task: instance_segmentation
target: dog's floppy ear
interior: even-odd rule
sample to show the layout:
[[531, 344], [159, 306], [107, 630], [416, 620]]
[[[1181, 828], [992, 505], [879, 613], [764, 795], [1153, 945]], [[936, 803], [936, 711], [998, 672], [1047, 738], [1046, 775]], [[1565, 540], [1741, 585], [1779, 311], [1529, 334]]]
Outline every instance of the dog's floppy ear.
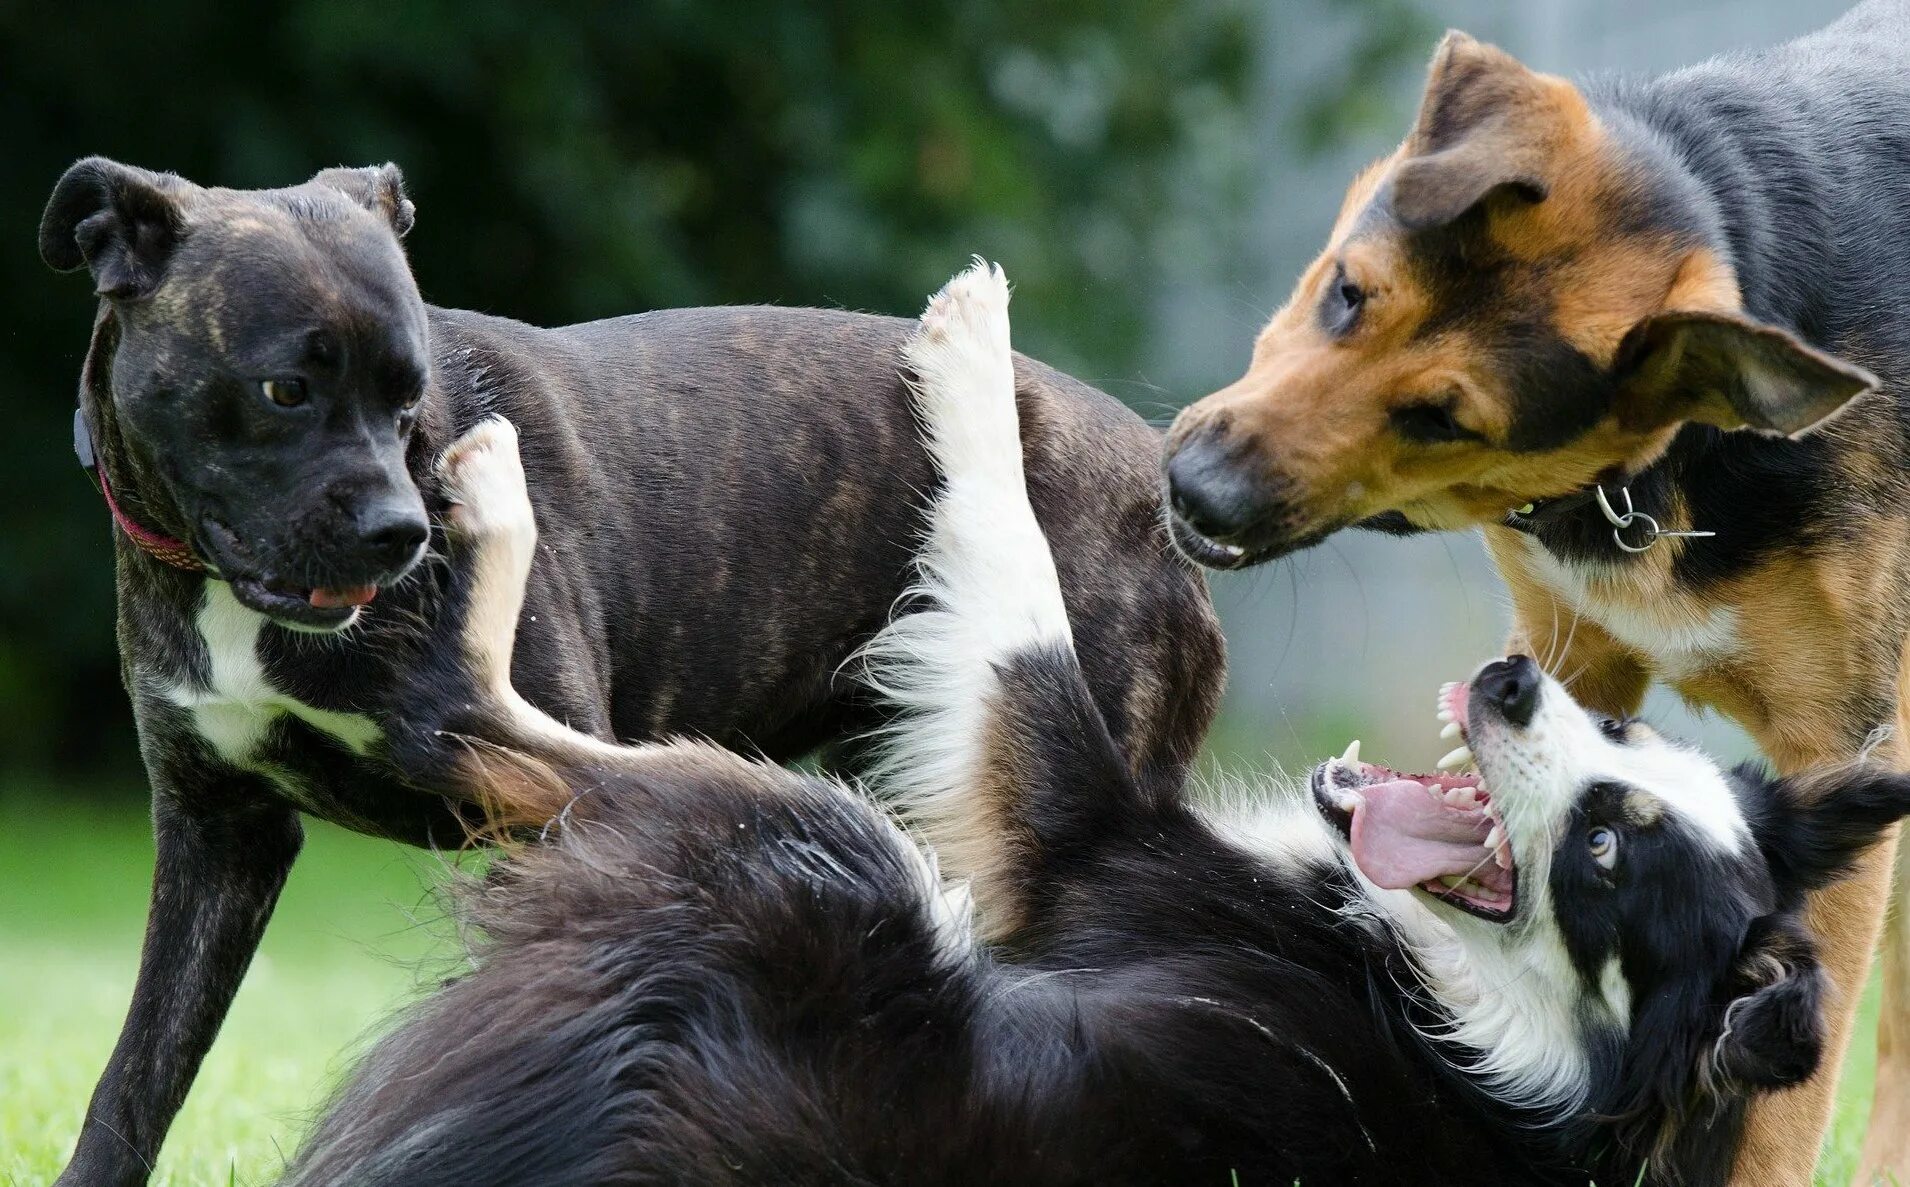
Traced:
[[1391, 178], [1393, 214], [1408, 231], [1447, 225], [1496, 192], [1513, 192], [1530, 201], [1541, 201], [1549, 191], [1544, 168], [1556, 137], [1557, 87], [1570, 85], [1535, 73], [1504, 51], [1451, 30], [1435, 52], [1418, 117]]
[[1686, 420], [1784, 435], [1803, 434], [1878, 385], [1877, 379], [1865, 369], [1812, 348], [1787, 332], [1730, 311], [1684, 310], [1658, 313], [1634, 325], [1620, 343], [1614, 365], [1620, 386], [1620, 417], [1641, 428]]
[[176, 177], [127, 166], [105, 158], [91, 156], [76, 163], [56, 182], [39, 227], [39, 246], [43, 260], [56, 271], [72, 271], [84, 266], [90, 268], [98, 296], [120, 299], [148, 296], [157, 286], [186, 223], [178, 201], [190, 184]]
[[334, 168], [321, 171], [312, 179], [313, 183], [328, 186], [344, 193], [362, 206], [385, 219], [400, 238], [408, 234], [415, 222], [415, 207], [405, 194], [403, 176], [397, 165], [388, 162], [382, 165], [360, 168]]
[[1800, 1083], [1816, 1071], [1824, 1041], [1823, 1003], [1827, 984], [1813, 943], [1793, 914], [1770, 914], [1753, 920], [1724, 984], [1725, 1007], [1721, 1031], [1709, 1047], [1705, 1079], [1715, 1089], [1773, 1089]]
[[1769, 867], [1778, 893], [1786, 903], [1798, 903], [1806, 893], [1822, 888], [1842, 876], [1887, 829], [1910, 812], [1910, 775], [1895, 773], [1867, 761], [1819, 768], [1774, 781], [1748, 764], [1733, 774], [1739, 786], [1763, 802], [1751, 804], [1750, 817], [1753, 833]]

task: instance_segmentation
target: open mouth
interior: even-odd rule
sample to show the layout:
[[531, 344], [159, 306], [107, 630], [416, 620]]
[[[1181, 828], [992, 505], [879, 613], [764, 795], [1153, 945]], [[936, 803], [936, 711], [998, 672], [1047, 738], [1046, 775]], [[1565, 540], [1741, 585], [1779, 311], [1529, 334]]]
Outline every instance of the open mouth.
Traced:
[[353, 620], [363, 607], [376, 597], [379, 587], [375, 584], [344, 587], [299, 587], [271, 578], [234, 576], [229, 579], [234, 595], [240, 603], [279, 622], [302, 629], [333, 630], [341, 628]]
[[1467, 685], [1460, 683], [1442, 687], [1437, 705], [1445, 736], [1461, 743], [1439, 763], [1443, 773], [1410, 774], [1360, 760], [1357, 740], [1340, 756], [1316, 767], [1311, 783], [1317, 806], [1347, 840], [1355, 864], [1369, 881], [1386, 889], [1413, 889], [1488, 922], [1506, 923], [1517, 915], [1518, 873], [1501, 816], [1479, 774], [1455, 772], [1472, 761], [1466, 742]]
[[249, 555], [234, 532], [215, 520], [208, 519], [203, 522], [204, 551], [216, 559], [218, 575], [229, 583], [235, 598], [246, 607], [293, 629], [322, 632], [340, 630], [354, 621], [364, 606], [372, 602], [380, 591], [377, 583], [324, 587], [301, 586], [276, 577], [255, 575], [247, 559]]

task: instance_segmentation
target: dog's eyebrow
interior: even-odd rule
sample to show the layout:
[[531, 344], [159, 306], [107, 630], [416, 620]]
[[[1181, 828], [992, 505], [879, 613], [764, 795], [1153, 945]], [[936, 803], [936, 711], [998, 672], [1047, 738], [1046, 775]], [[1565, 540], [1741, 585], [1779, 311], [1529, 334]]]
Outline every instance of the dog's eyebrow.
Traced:
[[1643, 828], [1655, 827], [1662, 821], [1665, 810], [1664, 803], [1659, 797], [1637, 789], [1632, 789], [1626, 793], [1621, 802], [1621, 807], [1627, 823]]

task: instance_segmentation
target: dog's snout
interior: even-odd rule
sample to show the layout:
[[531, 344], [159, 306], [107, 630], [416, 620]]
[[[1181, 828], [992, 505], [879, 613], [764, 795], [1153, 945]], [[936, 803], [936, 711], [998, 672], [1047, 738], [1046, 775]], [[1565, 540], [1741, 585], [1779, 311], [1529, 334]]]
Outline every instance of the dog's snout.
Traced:
[[1268, 486], [1221, 432], [1202, 432], [1184, 441], [1168, 460], [1166, 474], [1169, 498], [1174, 512], [1191, 528], [1212, 540], [1229, 544], [1266, 518], [1272, 502]]
[[406, 568], [414, 561], [429, 535], [429, 527], [421, 506], [397, 500], [385, 500], [362, 510], [357, 517], [359, 549], [366, 559], [392, 573]]
[[1541, 688], [1541, 675], [1535, 662], [1527, 656], [1517, 655], [1488, 664], [1475, 679], [1474, 687], [1478, 694], [1511, 724], [1521, 727], [1529, 724], [1538, 705]]

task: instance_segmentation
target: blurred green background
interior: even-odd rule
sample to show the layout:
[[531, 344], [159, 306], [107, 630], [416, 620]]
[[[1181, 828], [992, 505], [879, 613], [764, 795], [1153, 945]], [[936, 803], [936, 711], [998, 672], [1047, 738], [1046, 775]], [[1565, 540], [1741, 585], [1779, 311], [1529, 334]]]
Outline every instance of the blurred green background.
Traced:
[[[0, 377], [9, 423], [0, 437], [0, 1184], [46, 1182], [66, 1152], [130, 990], [151, 856], [130, 717], [117, 679], [107, 518], [68, 450], [70, 413], [92, 308], [84, 278], [52, 276], [38, 260], [34, 233], [45, 196], [66, 164], [92, 152], [230, 187], [284, 185], [331, 165], [398, 161], [420, 213], [407, 246], [427, 300], [551, 324], [699, 302], [814, 304], [908, 315], [973, 252], [1003, 261], [1016, 285], [1016, 343], [1159, 418], [1239, 373], [1252, 336], [1322, 239], [1347, 178], [1404, 130], [1426, 54], [1443, 26], [1462, 25], [1549, 69], [1657, 69], [1807, 31], [1843, 7], [1823, 0], [1114, 0], [935, 1], [657, 0], [643, 5], [347, 0], [244, 5], [197, 0], [55, 4], [0, 0]], [[1359, 734], [1387, 761], [1421, 767], [1440, 749], [1424, 707], [1431, 689], [1493, 651], [1506, 626], [1500, 590], [1475, 541], [1461, 536], [1395, 542], [1350, 536], [1281, 565], [1215, 582], [1233, 653], [1229, 702], [1210, 749], [1232, 766], [1305, 762]], [[369, 1024], [457, 957], [428, 891], [446, 873], [443, 859], [318, 828], [160, 1170], [162, 1183], [258, 1182], [296, 1141], [304, 1116]], [[1746, 749], [1741, 734], [1659, 702], [1660, 714], [1726, 752]], [[1861, 1112], [1850, 1109], [1824, 1173], [1835, 1182]], [[1859, 1058], [1847, 1091], [1862, 1100], [1868, 1063]]]

